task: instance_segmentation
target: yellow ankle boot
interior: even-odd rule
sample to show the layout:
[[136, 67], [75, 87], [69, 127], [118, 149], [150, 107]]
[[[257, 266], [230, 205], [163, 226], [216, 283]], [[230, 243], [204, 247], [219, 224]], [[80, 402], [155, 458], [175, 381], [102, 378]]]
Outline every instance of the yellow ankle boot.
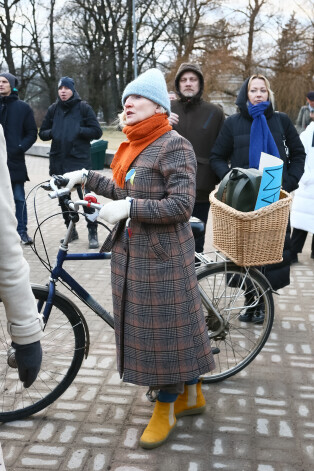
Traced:
[[174, 414], [174, 403], [159, 402], [157, 399], [153, 414], [149, 422], [140, 439], [140, 445], [142, 448], [149, 449], [155, 448], [159, 446], [165, 442], [176, 425], [176, 418]]
[[206, 402], [202, 392], [201, 385], [201, 380], [198, 383], [190, 385], [185, 384], [184, 389], [184, 393], [179, 395], [175, 402], [174, 409], [175, 416], [178, 418], [183, 416], [188, 415], [200, 414], [204, 412], [206, 408]]

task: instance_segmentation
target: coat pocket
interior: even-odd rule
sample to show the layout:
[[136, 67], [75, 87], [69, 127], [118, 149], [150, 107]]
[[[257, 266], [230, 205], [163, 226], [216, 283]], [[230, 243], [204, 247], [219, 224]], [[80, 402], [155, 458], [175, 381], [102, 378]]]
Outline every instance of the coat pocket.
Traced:
[[81, 138], [74, 140], [71, 149], [69, 152], [69, 156], [78, 159], [89, 159], [90, 157], [90, 143], [88, 140]]
[[148, 235], [149, 240], [151, 247], [157, 258], [163, 261], [168, 261], [170, 258], [170, 256], [161, 244], [159, 238], [158, 233], [154, 232], [150, 232]]

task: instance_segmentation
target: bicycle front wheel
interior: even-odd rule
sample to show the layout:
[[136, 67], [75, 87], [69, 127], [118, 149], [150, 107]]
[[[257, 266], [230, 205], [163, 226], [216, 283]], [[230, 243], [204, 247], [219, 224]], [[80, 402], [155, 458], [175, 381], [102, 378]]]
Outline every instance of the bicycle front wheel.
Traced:
[[[246, 268], [240, 267], [231, 262], [225, 263], [214, 263], [198, 270], [197, 275], [204, 313], [212, 348], [218, 347], [219, 351], [215, 356], [216, 369], [203, 377], [204, 384], [223, 380], [237, 373], [243, 369], [256, 357], [263, 347], [271, 331], [274, 315], [274, 305], [271, 287], [260, 271], [254, 268]], [[220, 318], [214, 314], [216, 309]]]
[[[85, 348], [85, 330], [82, 319], [72, 303], [65, 297], [60, 294], [56, 293], [49, 319], [46, 325], [41, 343], [43, 354], [41, 369], [35, 382], [26, 390], [19, 378], [17, 369], [8, 365], [7, 352], [12, 343], [6, 329], [7, 321], [3, 303], [0, 303], [0, 422], [5, 422], [22, 419], [42, 410], [61, 396], [73, 381], [83, 361]], [[48, 287], [33, 286], [32, 290], [38, 305], [39, 312], [43, 312], [48, 295]]]

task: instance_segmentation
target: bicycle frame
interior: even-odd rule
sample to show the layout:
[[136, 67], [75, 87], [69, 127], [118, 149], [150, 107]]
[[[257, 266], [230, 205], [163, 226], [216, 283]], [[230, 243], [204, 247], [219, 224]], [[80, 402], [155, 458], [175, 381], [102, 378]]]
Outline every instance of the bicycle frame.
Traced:
[[61, 245], [57, 254], [56, 263], [51, 273], [49, 280], [48, 288], [49, 292], [47, 302], [43, 312], [44, 321], [47, 322], [52, 308], [52, 303], [56, 290], [56, 284], [58, 280], [63, 280], [85, 305], [86, 305], [108, 324], [112, 329], [114, 326], [113, 318], [109, 312], [105, 309], [64, 269], [62, 264], [67, 260], [103, 260], [111, 258], [111, 253], [68, 253], [68, 247], [67, 242], [74, 226], [73, 221], [70, 221], [66, 236], [63, 243]]
[[[114, 323], [113, 318], [110, 313], [103, 308], [67, 271], [63, 269], [63, 263], [67, 260], [102, 260], [111, 258], [111, 253], [80, 253], [68, 254], [68, 242], [74, 227], [74, 223], [78, 221], [78, 210], [80, 205], [90, 206], [98, 210], [100, 205], [85, 201], [78, 201], [74, 202], [70, 201], [69, 209], [74, 211], [65, 237], [59, 249], [55, 265], [51, 272], [50, 281], [48, 287], [48, 297], [43, 316], [46, 323], [50, 314], [56, 289], [56, 283], [59, 279], [65, 282], [71, 291], [75, 293], [82, 302], [94, 312], [112, 328], [114, 328]], [[225, 313], [226, 317], [225, 321], [222, 316], [204, 289], [199, 285], [200, 294], [202, 299], [202, 303], [207, 312], [207, 316], [214, 316], [219, 323], [216, 327], [210, 334], [210, 338], [214, 339], [218, 335], [225, 329], [226, 320], [228, 322], [233, 309], [230, 305]], [[201, 254], [195, 253], [195, 257], [197, 261], [196, 273], [201, 273], [207, 265], [223, 262], [226, 270], [228, 259], [218, 252], [214, 251], [214, 259], [208, 257], [211, 254]], [[239, 287], [239, 294], [245, 284], [245, 281], [249, 271], [248, 267], [244, 267], [245, 274]], [[198, 232], [203, 230], [197, 222], [195, 227]], [[225, 283], [227, 287], [228, 280], [226, 276]], [[84, 316], [81, 315], [82, 321], [85, 322]], [[191, 225], [194, 234], [193, 223]], [[256, 307], [258, 304], [258, 300], [256, 300]], [[239, 306], [235, 307], [238, 311]], [[226, 291], [224, 295], [226, 298]], [[227, 299], [225, 301], [227, 305]]]
[[[4, 365], [1, 378], [0, 391], [4, 398], [0, 411], [0, 421], [20, 420], [40, 411], [60, 397], [69, 387], [79, 371], [83, 361], [88, 356], [90, 344], [89, 329], [86, 319], [72, 296], [68, 297], [57, 289], [58, 280], [90, 310], [104, 320], [110, 329], [114, 327], [113, 316], [100, 305], [80, 284], [76, 273], [72, 276], [63, 268], [66, 261], [102, 260], [111, 259], [111, 253], [68, 253], [68, 246], [74, 225], [79, 219], [79, 206], [85, 206], [100, 210], [102, 206], [90, 198], [76, 203], [68, 200], [68, 207], [70, 212], [69, 225], [64, 238], [56, 251], [55, 264], [51, 264], [49, 251], [51, 246], [46, 246], [41, 229], [41, 225], [56, 214], [46, 216], [46, 207], [44, 221], [39, 225], [37, 210], [35, 213], [38, 226], [34, 235], [34, 252], [49, 272], [47, 285], [32, 285], [33, 293], [38, 305], [38, 311], [46, 321], [45, 332], [41, 340], [43, 356], [42, 368], [35, 384], [25, 392], [17, 371], [12, 369], [13, 364], [8, 361], [12, 353], [5, 327], [7, 323], [4, 305], [0, 311], [1, 342]], [[212, 342], [212, 354], [218, 354], [216, 371], [206, 374], [201, 378], [204, 384], [220, 381], [237, 374], [253, 361], [262, 349], [270, 334], [274, 316], [274, 305], [271, 287], [263, 274], [257, 268], [239, 267], [217, 252], [195, 254], [197, 280], [201, 295], [201, 299], [206, 328]], [[35, 238], [37, 230], [41, 236], [45, 257], [36, 249]], [[58, 197], [62, 191], [67, 199], [70, 191], [61, 189], [54, 192], [50, 197]], [[90, 220], [95, 220], [99, 214], [89, 212]], [[50, 189], [47, 184], [45, 190]]]

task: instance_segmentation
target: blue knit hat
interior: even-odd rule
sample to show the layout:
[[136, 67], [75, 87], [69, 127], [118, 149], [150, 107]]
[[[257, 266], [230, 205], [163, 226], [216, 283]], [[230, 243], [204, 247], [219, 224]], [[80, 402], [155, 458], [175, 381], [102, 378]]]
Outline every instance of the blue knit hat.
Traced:
[[149, 69], [127, 85], [123, 93], [122, 98], [123, 107], [128, 96], [133, 95], [138, 95], [146, 98], [163, 107], [167, 111], [168, 117], [170, 114], [170, 101], [164, 76], [161, 71], [155, 68]]
[[75, 88], [74, 80], [71, 78], [67, 76], [65, 76], [60, 79], [58, 83], [58, 89], [63, 86], [69, 88], [74, 94]]

